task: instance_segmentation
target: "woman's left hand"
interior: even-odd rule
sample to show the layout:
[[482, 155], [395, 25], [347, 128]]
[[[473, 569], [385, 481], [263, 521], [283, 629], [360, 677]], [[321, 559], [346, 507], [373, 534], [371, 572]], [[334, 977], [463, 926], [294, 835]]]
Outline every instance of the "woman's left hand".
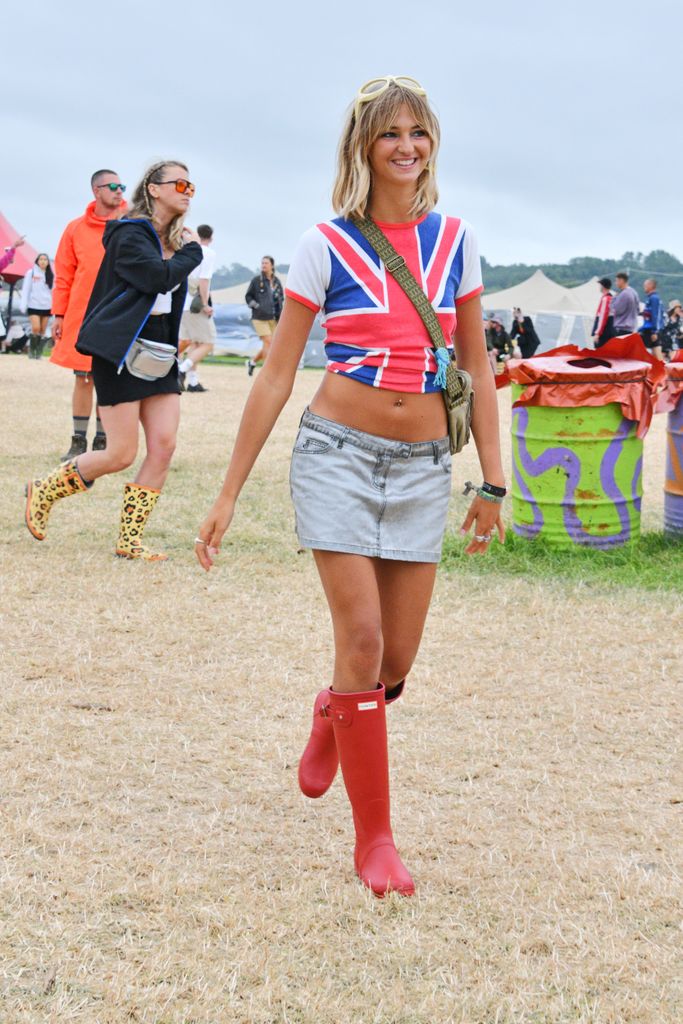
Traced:
[[200, 245], [200, 240], [198, 234], [193, 230], [188, 227], [183, 227], [182, 236], [183, 244], [187, 244], [191, 242], [196, 242]]
[[463, 536], [467, 534], [474, 525], [474, 535], [464, 552], [469, 555], [487, 553], [494, 531], [497, 531], [500, 543], [504, 542], [505, 536], [505, 529], [502, 519], [502, 504], [491, 502], [478, 496], [473, 499], [460, 531]]

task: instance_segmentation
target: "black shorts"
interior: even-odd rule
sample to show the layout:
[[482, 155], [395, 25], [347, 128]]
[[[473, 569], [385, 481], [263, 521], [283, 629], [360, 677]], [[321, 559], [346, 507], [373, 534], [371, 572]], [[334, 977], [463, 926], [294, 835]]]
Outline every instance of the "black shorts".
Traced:
[[30, 307], [27, 310], [27, 315], [31, 316], [32, 315], [42, 317], [51, 317], [51, 309], [38, 309]]
[[[158, 394], [181, 394], [178, 378], [178, 365], [176, 361], [167, 375], [151, 381], [143, 380], [130, 374], [124, 364], [119, 374], [117, 365], [97, 356], [92, 356], [92, 373], [98, 404], [102, 406], [110, 406], [128, 402], [140, 401]], [[171, 344], [171, 314], [149, 316], [141, 334], [146, 339]]]
[[652, 335], [657, 333], [651, 329], [643, 328], [639, 332], [644, 344], [646, 348], [650, 349], [659, 344], [658, 340], [652, 341]]

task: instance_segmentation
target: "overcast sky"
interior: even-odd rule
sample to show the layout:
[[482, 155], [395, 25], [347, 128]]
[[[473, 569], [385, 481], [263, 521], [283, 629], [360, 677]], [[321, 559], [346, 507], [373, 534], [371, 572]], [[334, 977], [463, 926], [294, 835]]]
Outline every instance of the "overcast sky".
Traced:
[[230, 0], [93, 3], [80, 0], [38, 0], [15, 5], [3, 21], [2, 161], [0, 167], [0, 209], [35, 248], [53, 253], [65, 223], [82, 212], [90, 198], [89, 174], [98, 167], [114, 167], [131, 190], [147, 164], [166, 155], [184, 160], [197, 187], [190, 222], [213, 224], [219, 263], [241, 262], [254, 267], [264, 252], [288, 263], [299, 235], [311, 224], [328, 216], [335, 149], [346, 107], [363, 81], [385, 73], [412, 75], [423, 83], [441, 119], [443, 140], [439, 167], [440, 209], [472, 221], [484, 256], [494, 263], [563, 261], [578, 255], [619, 256], [626, 250], [666, 249], [683, 258], [681, 209], [683, 25], [680, 0], [600, 5], [582, 0], [557, 5], [496, 0], [485, 3], [348, 0], [237, 5]]

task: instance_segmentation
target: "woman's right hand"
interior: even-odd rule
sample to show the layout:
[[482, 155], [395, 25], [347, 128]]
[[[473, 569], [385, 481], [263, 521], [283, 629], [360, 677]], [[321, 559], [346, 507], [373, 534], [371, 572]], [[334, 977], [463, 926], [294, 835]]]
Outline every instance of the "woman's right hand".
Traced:
[[234, 512], [234, 502], [219, 498], [215, 502], [201, 526], [195, 541], [195, 553], [201, 566], [207, 571], [213, 566], [214, 560], [220, 549], [222, 539], [232, 520]]
[[188, 227], [184, 227], [182, 233], [183, 244], [187, 244], [191, 242], [195, 242], [200, 244], [200, 240], [198, 234], [193, 230]]

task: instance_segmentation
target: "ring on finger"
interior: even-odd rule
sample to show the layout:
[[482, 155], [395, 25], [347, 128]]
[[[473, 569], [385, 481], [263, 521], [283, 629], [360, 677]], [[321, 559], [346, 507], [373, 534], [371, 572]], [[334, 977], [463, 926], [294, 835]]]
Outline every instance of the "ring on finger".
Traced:
[[489, 543], [491, 540], [491, 535], [478, 535], [474, 534], [474, 540], [481, 543]]

